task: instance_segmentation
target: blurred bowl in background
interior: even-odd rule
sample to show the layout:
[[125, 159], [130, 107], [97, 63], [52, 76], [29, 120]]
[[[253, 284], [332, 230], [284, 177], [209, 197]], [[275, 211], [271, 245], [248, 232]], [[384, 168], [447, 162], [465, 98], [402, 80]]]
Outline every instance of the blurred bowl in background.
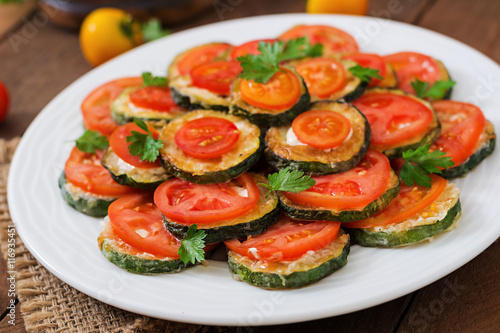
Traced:
[[59, 26], [72, 29], [79, 29], [81, 23], [86, 16], [92, 11], [100, 7], [114, 7], [123, 9], [130, 13], [136, 18], [140, 20], [147, 20], [148, 18], [155, 17], [161, 20], [164, 25], [172, 25], [190, 18], [200, 13], [212, 4], [212, 0], [110, 0], [39, 0], [39, 6], [48, 16], [53, 23]]

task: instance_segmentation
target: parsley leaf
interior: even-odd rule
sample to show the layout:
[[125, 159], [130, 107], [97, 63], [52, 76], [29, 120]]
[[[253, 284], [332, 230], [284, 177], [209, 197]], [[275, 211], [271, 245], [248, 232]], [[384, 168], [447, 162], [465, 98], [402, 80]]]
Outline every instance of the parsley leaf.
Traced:
[[453, 87], [457, 83], [451, 80], [443, 81], [436, 81], [431, 87], [429, 82], [425, 82], [418, 79], [415, 79], [411, 84], [416, 94], [420, 98], [429, 98], [435, 100], [442, 99], [446, 95], [447, 91]]
[[268, 175], [269, 184], [259, 183], [261, 185], [265, 187], [269, 190], [266, 197], [273, 191], [284, 191], [296, 193], [302, 191], [306, 190], [315, 185], [316, 181], [308, 175], [304, 175], [304, 172], [299, 171], [295, 170], [290, 171], [290, 167], [285, 167], [287, 168], [279, 170], [279, 172]]
[[159, 140], [153, 138], [153, 136], [145, 122], [135, 118], [134, 123], [147, 133], [141, 133], [137, 131], [131, 131], [132, 135], [126, 136], [126, 142], [129, 142], [130, 144], [128, 148], [131, 155], [135, 156], [139, 156], [142, 161], [147, 160], [145, 161], [154, 162], [159, 155], [159, 149], [163, 147], [163, 142]]
[[307, 38], [297, 38], [289, 41], [285, 44], [282, 40], [273, 43], [267, 42], [260, 42], [258, 48], [261, 54], [251, 55], [251, 54], [237, 58], [243, 70], [240, 76], [245, 79], [252, 80], [258, 83], [266, 83], [276, 72], [280, 71], [279, 62], [306, 57], [313, 57], [321, 55], [323, 46], [320, 44], [310, 45]]
[[147, 42], [155, 40], [168, 35], [170, 34], [170, 31], [162, 28], [160, 20], [156, 18], [151, 18], [151, 19], [144, 23], [143, 23], [141, 27], [144, 41]]
[[400, 178], [409, 186], [413, 186], [414, 183], [421, 186], [431, 187], [431, 179], [428, 175], [431, 173], [441, 173], [441, 168], [447, 168], [453, 166], [454, 164], [450, 157], [445, 157], [446, 153], [438, 150], [431, 152], [429, 152], [430, 145], [425, 145], [413, 150], [409, 150], [403, 153], [403, 158], [405, 162], [400, 173]]
[[380, 75], [378, 74], [380, 70], [367, 67], [363, 67], [359, 65], [355, 65], [357, 66], [350, 67], [349, 70], [354, 76], [358, 77], [361, 81], [366, 82], [370, 82], [372, 78], [376, 78], [381, 80], [385, 79]]
[[197, 226], [198, 225], [194, 224], [190, 226], [184, 239], [182, 239], [180, 249], [179, 247], [178, 254], [180, 255], [180, 259], [185, 263], [190, 262], [194, 264], [198, 261], [204, 260], [204, 251], [205, 243], [204, 239], [206, 235], [205, 231], [201, 230], [197, 230]]
[[168, 82], [166, 77], [153, 76], [151, 72], [144, 72], [143, 74], [142, 72], [143, 85], [144, 87], [151, 86], [155, 86], [164, 87], [166, 86]]
[[82, 136], [76, 140], [76, 145], [79, 150], [83, 152], [90, 153], [95, 153], [95, 149], [103, 150], [109, 145], [108, 140], [106, 136], [102, 136], [99, 132], [96, 131], [86, 130]]

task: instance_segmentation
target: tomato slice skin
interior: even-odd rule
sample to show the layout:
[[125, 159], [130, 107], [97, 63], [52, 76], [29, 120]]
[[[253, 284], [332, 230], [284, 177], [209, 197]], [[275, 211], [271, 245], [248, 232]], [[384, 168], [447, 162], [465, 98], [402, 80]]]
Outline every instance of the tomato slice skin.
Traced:
[[130, 100], [135, 106], [143, 108], [150, 109], [163, 112], [167, 112], [173, 111], [181, 109], [174, 101], [171, 95], [170, 89], [165, 87], [148, 86], [146, 87], [142, 87], [138, 89], [133, 91], [130, 95]]
[[428, 83], [432, 86], [439, 78], [439, 67], [436, 61], [432, 57], [422, 54], [414, 52], [401, 52], [385, 56], [384, 59], [390, 63], [396, 72], [398, 79], [398, 88], [410, 94], [416, 94], [410, 83], [417, 79]]
[[439, 150], [445, 152], [446, 156], [450, 157], [455, 164], [457, 166], [463, 163], [472, 155], [482, 133], [486, 125], [486, 119], [481, 111], [478, 107], [471, 104], [461, 102], [444, 100], [431, 103], [442, 126], [440, 137], [431, 145], [431, 150]]
[[[387, 64], [383, 57], [377, 54], [359, 53], [353, 53], [355, 54], [345, 55], [341, 58], [348, 60], [356, 61], [361, 67], [367, 67], [378, 70], [378, 74], [383, 77], [385, 77], [387, 70]], [[373, 87], [378, 85], [382, 80], [376, 78], [372, 78], [368, 86], [369, 87]]]
[[310, 44], [324, 44], [324, 53], [338, 53], [357, 52], [359, 51], [359, 47], [355, 39], [351, 35], [344, 31], [330, 26], [322, 25], [298, 25], [283, 33], [278, 39], [286, 40], [295, 39], [301, 37], [308, 37]]
[[[165, 216], [173, 221], [189, 225], [196, 223], [201, 224], [231, 219], [244, 214], [252, 209], [258, 202], [260, 195], [258, 188], [253, 178], [248, 173], [244, 173], [230, 182], [215, 184], [196, 184], [175, 178], [168, 180], [160, 185], [155, 191], [154, 196], [154, 201], [157, 206]], [[240, 196], [234, 186], [230, 186], [236, 182], [247, 191], [247, 197]]]
[[65, 174], [68, 181], [75, 186], [80, 188], [85, 191], [95, 194], [106, 196], [119, 196], [136, 192], [138, 191], [128, 186], [117, 184], [111, 177], [109, 171], [102, 166], [100, 162], [103, 152], [98, 150], [95, 154], [83, 152], [74, 147], [70, 154], [70, 155], [65, 164]]
[[327, 149], [334, 148], [342, 144], [348, 136], [351, 130], [351, 122], [345, 117], [339, 113], [327, 110], [311, 110], [297, 116], [292, 123], [292, 128], [299, 141], [310, 146], [322, 149]]
[[195, 158], [208, 159], [218, 157], [231, 150], [237, 142], [240, 136], [240, 132], [234, 123], [224, 118], [212, 117], [205, 117], [192, 120], [183, 125], [174, 135], [175, 142], [184, 153]]
[[448, 182], [443, 178], [431, 173], [432, 184], [430, 189], [416, 185], [409, 187], [402, 181], [399, 195], [391, 201], [388, 207], [375, 215], [363, 220], [345, 223], [345, 226], [349, 228], [370, 228], [392, 224], [396, 224], [404, 221], [421, 212], [435, 201], [443, 192]]
[[255, 40], [247, 42], [241, 45], [235, 47], [231, 50], [230, 54], [230, 58], [233, 60], [237, 60], [238, 57], [249, 55], [255, 55], [260, 54], [260, 51], [258, 51], [258, 47], [260, 42], [269, 43], [273, 44], [278, 40], [276, 39], [263, 39], [259, 40]]
[[[122, 197], [113, 202], [108, 209], [108, 214], [113, 230], [118, 237], [128, 244], [139, 250], [152, 254], [156, 256], [167, 257], [176, 259], [180, 257], [177, 253], [182, 241], [177, 239], [166, 230], [163, 223], [163, 219], [160, 210], [154, 205], [151, 193], [139, 193]], [[145, 237], [138, 233], [138, 230], [142, 233]]]
[[243, 256], [247, 256], [252, 259], [257, 260], [270, 261], [295, 260], [299, 258], [309, 251], [315, 251], [325, 247], [336, 239], [340, 226], [340, 222], [322, 221], [298, 221], [290, 219], [287, 215], [283, 215], [278, 222], [271, 226], [260, 235], [254, 236], [245, 241], [241, 242], [237, 239], [230, 240], [224, 242], [228, 249]]
[[417, 135], [426, 129], [433, 119], [433, 114], [431, 109], [411, 97], [387, 92], [370, 92], [353, 101], [354, 106], [358, 108], [367, 118], [372, 130], [372, 144], [381, 145], [389, 145], [398, 143], [411, 138]]
[[330, 96], [334, 93], [344, 88], [346, 84], [346, 75], [344, 67], [339, 61], [329, 58], [314, 58], [305, 61], [296, 66], [295, 68], [298, 74], [302, 76], [311, 95], [317, 96], [320, 98], [326, 98]]
[[233, 82], [242, 70], [239, 61], [219, 61], [217, 62], [213, 62], [195, 67], [190, 71], [190, 75], [193, 85], [200, 88], [206, 89], [216, 94], [229, 95], [232, 82]]
[[198, 66], [211, 63], [215, 59], [221, 56], [226, 52], [232, 47], [230, 44], [222, 43], [218, 43], [214, 44], [203, 45], [189, 51], [183, 55], [181, 59], [177, 62], [176, 67], [180, 75], [188, 75], [192, 69]]
[[329, 175], [312, 177], [317, 183], [307, 190], [298, 193], [284, 192], [285, 197], [298, 204], [337, 210], [361, 208], [369, 204], [381, 195], [387, 186], [390, 178], [390, 163], [386, 156], [380, 153], [369, 149], [365, 156], [356, 167], [341, 173]]
[[287, 69], [281, 68], [283, 70], [275, 73], [271, 79], [266, 83], [257, 83], [252, 80], [241, 79], [240, 90], [242, 99], [249, 104], [263, 109], [275, 111], [280, 111], [288, 109], [297, 103], [301, 95], [301, 88], [299, 79], [294, 73]]
[[[129, 149], [130, 142], [126, 142], [126, 137], [132, 135], [131, 131], [136, 131], [140, 133], [147, 133], [134, 123], [129, 123], [119, 127], [111, 134], [109, 138], [109, 142], [110, 146], [114, 153], [124, 161], [138, 168], [142, 168], [149, 169], [161, 167], [161, 163], [159, 159], [153, 162], [146, 161], [142, 161], [139, 156], [134, 156], [130, 154]], [[158, 136], [158, 132], [150, 126], [148, 128], [152, 133], [155, 140]]]
[[110, 103], [117, 98], [120, 93], [127, 87], [140, 86], [142, 85], [142, 77], [129, 77], [111, 81], [100, 86], [90, 93], [83, 101], [81, 107], [84, 125], [86, 129], [97, 131], [106, 136], [111, 134], [119, 125], [111, 117]]

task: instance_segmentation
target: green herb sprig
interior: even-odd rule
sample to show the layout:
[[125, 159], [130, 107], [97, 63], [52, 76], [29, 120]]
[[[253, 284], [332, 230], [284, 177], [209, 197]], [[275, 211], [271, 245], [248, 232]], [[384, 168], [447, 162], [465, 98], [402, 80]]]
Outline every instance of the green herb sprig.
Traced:
[[311, 45], [307, 38], [297, 38], [287, 42], [279, 41], [273, 43], [267, 42], [260, 42], [258, 48], [261, 54], [255, 55], [248, 55], [237, 58], [244, 71], [239, 75], [244, 79], [253, 80], [258, 83], [265, 83], [269, 81], [272, 76], [280, 70], [279, 66], [279, 62], [306, 57], [316, 57], [321, 55], [323, 47], [321, 44]]
[[420, 186], [431, 187], [431, 179], [429, 174], [434, 173], [439, 174], [442, 172], [441, 168], [447, 168], [453, 166], [454, 164], [450, 157], [444, 156], [446, 153], [437, 150], [432, 152], [429, 152], [430, 145], [425, 145], [413, 150], [409, 150], [403, 153], [403, 158], [405, 162], [401, 170], [399, 177], [409, 186], [413, 186], [415, 183]]
[[266, 197], [273, 191], [284, 191], [296, 193], [301, 191], [305, 191], [316, 184], [316, 181], [308, 175], [304, 175], [304, 172], [299, 171], [295, 170], [290, 171], [290, 167], [286, 167], [285, 169], [282, 169], [275, 173], [268, 175], [269, 184], [259, 183], [261, 185], [267, 188], [268, 190]]
[[376, 78], [381, 80], [385, 79], [380, 75], [379, 74], [379, 70], [368, 67], [363, 67], [359, 65], [355, 65], [357, 66], [350, 67], [349, 70], [354, 76], [359, 78], [361, 81], [366, 82], [370, 82], [372, 78]]
[[88, 153], [94, 153], [98, 150], [103, 150], [109, 145], [107, 137], [100, 134], [99, 132], [90, 130], [86, 130], [82, 136], [76, 140], [76, 146], [80, 151]]
[[418, 79], [413, 81], [412, 80], [411, 84], [417, 96], [422, 99], [427, 98], [434, 100], [438, 100], [444, 98], [448, 90], [452, 88], [457, 82], [451, 80], [441, 81], [436, 81], [431, 87], [429, 82], [425, 82]]
[[142, 161], [155, 162], [159, 154], [159, 149], [163, 148], [163, 142], [154, 138], [146, 123], [143, 121], [135, 118], [134, 123], [147, 133], [143, 133], [136, 131], [131, 131], [131, 135], [126, 137], [126, 142], [129, 142], [130, 144], [128, 148], [131, 155], [135, 156], [139, 156]]
[[190, 226], [184, 239], [182, 239], [180, 249], [179, 247], [178, 254], [180, 255], [180, 259], [185, 263], [190, 262], [194, 264], [198, 261], [200, 262], [204, 260], [204, 252], [206, 233], [202, 230], [198, 230], [196, 223]]
[[144, 41], [147, 42], [155, 40], [161, 38], [170, 34], [170, 30], [164, 29], [162, 27], [160, 20], [156, 18], [151, 18], [151, 19], [143, 23], [142, 23], [141, 27]]
[[142, 72], [143, 86], [145, 87], [149, 86], [153, 86], [166, 87], [168, 83], [167, 77], [153, 76], [151, 72], [144, 72], [143, 74]]

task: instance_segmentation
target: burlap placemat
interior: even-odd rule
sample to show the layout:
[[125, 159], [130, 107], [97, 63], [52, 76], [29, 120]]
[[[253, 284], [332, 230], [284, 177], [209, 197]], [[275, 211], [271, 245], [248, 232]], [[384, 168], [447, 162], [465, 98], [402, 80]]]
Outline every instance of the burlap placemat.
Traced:
[[[194, 332], [207, 331], [209, 327], [160, 320], [127, 312], [113, 307], [98, 301], [78, 291], [60, 280], [43, 267], [29, 252], [18, 236], [16, 236], [16, 249], [17, 293], [21, 306], [21, 311], [27, 332], [188, 332]], [[7, 227], [12, 224], [9, 213], [7, 202], [7, 181], [8, 171], [13, 154], [19, 141], [19, 137], [8, 141], [0, 139], [0, 241], [2, 253], [5, 259], [7, 252]]]

